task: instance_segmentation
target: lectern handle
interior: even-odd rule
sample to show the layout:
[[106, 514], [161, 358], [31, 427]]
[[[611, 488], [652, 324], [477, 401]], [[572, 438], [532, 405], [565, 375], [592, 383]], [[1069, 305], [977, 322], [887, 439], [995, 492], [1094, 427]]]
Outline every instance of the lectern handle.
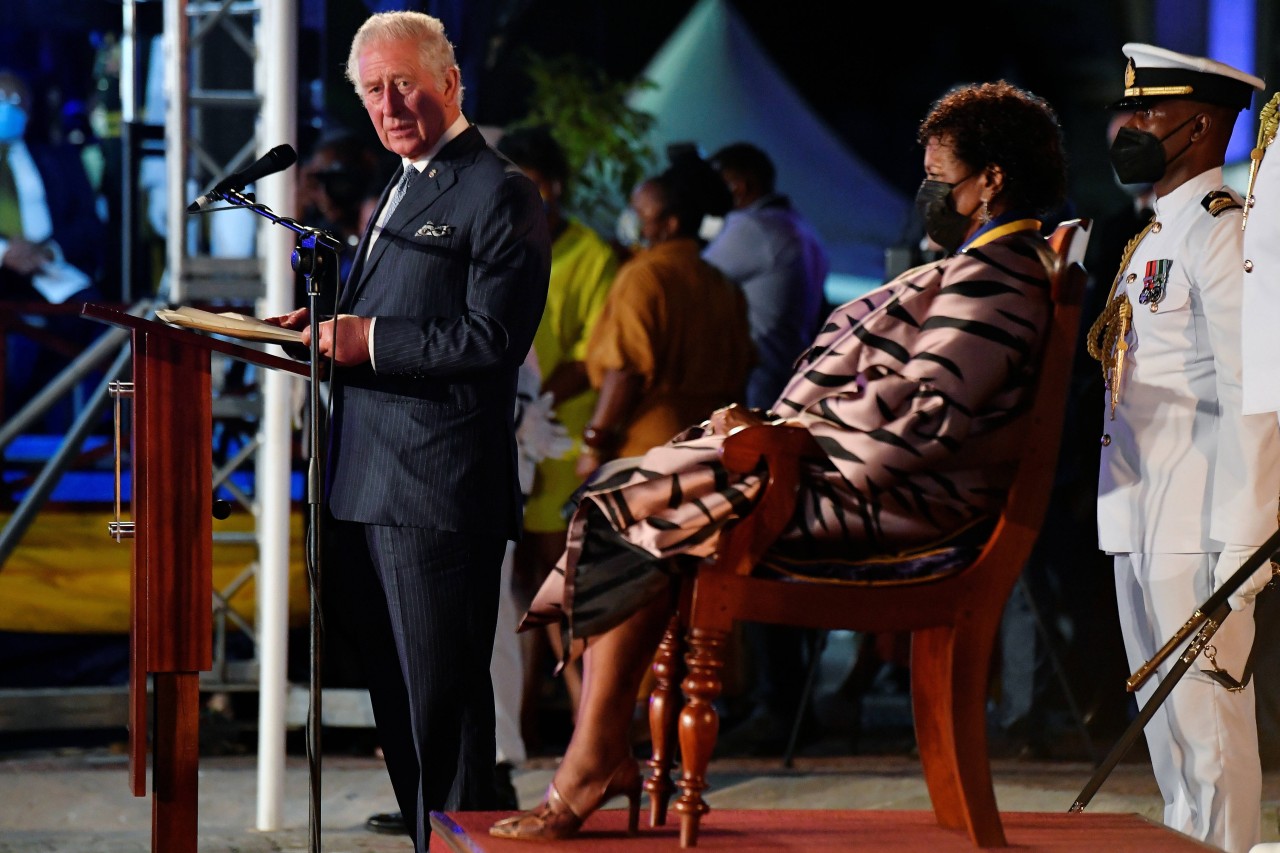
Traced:
[[122, 450], [121, 437], [122, 403], [123, 398], [132, 398], [134, 393], [134, 383], [114, 380], [109, 383], [109, 392], [114, 400], [114, 518], [108, 525], [108, 534], [118, 542], [135, 537], [135, 522], [121, 520], [122, 493], [122, 477], [121, 468]]

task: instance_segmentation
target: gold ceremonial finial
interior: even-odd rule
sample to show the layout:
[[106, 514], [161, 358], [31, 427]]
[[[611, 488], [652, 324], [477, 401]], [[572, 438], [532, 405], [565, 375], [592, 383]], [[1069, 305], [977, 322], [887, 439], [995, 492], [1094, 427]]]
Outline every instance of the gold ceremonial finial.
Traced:
[[1277, 92], [1260, 111], [1259, 128], [1256, 146], [1251, 150], [1250, 159], [1249, 174], [1245, 196], [1245, 201], [1242, 219], [1242, 231], [1246, 225], [1249, 213], [1252, 206], [1254, 185], [1261, 161], [1267, 148], [1274, 140], [1277, 134], [1277, 128], [1280, 123], [1280, 92]]
[[1110, 417], [1114, 421], [1115, 410], [1119, 402], [1126, 355], [1129, 348], [1127, 336], [1131, 327], [1132, 307], [1126, 293], [1121, 293], [1109, 300], [1106, 307], [1090, 329], [1087, 344], [1089, 354], [1101, 363], [1104, 383], [1109, 393]]
[[1132, 306], [1126, 293], [1121, 290], [1120, 285], [1133, 254], [1137, 247], [1156, 222], [1154, 215], [1145, 227], [1126, 245], [1105, 308], [1090, 328], [1086, 342], [1088, 354], [1100, 362], [1105, 385], [1109, 392], [1110, 416], [1113, 421], [1115, 410], [1120, 400], [1126, 354], [1129, 348], [1127, 337], [1132, 323]]

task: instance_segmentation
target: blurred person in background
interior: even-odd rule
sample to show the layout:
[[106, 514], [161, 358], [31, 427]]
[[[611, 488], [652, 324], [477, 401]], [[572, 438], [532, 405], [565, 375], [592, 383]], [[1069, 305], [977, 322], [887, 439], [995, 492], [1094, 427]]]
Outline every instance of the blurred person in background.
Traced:
[[617, 457], [636, 455], [673, 437], [689, 423], [703, 419], [712, 410], [742, 396], [748, 372], [756, 360], [750, 337], [746, 301], [741, 289], [700, 256], [704, 245], [699, 235], [704, 217], [725, 215], [732, 204], [729, 192], [709, 164], [694, 152], [680, 150], [665, 171], [638, 184], [629, 202], [639, 224], [640, 250], [620, 268], [586, 350], [586, 370], [600, 397], [581, 437], [585, 447], [576, 472], [585, 480], [604, 462]]
[[[776, 191], [776, 167], [767, 153], [749, 142], [735, 142], [721, 148], [708, 159], [730, 191], [733, 204], [720, 229], [703, 251], [703, 257], [742, 289], [747, 302], [750, 332], [757, 359], [748, 377], [744, 400], [748, 407], [766, 409], [775, 401], [792, 374], [795, 362], [816, 335], [825, 307], [824, 286], [830, 265], [826, 250], [811, 224], [786, 196]], [[716, 745], [720, 753], [776, 753], [785, 748], [790, 727], [804, 691], [807, 651], [815, 649], [809, 630], [747, 622], [742, 633], [754, 662], [753, 708], [745, 720], [725, 732]]]
[[[38, 130], [29, 125], [33, 94], [27, 81], [15, 70], [0, 69], [0, 302], [68, 307], [66, 311], [40, 311], [22, 317], [32, 334], [6, 333], [5, 417], [12, 414], [35, 392], [43, 387], [102, 330], [100, 325], [79, 318], [79, 303], [101, 299], [99, 282], [106, 254], [106, 230], [97, 207], [97, 199], [78, 149], [71, 144], [42, 142]], [[48, 419], [50, 430], [61, 431], [69, 426], [70, 411], [54, 410]]]
[[[496, 148], [524, 171], [539, 189], [553, 242], [547, 303], [532, 345], [542, 374], [542, 392], [551, 395], [555, 417], [568, 431], [573, 443], [568, 452], [539, 461], [524, 513], [524, 535], [516, 547], [514, 591], [518, 613], [523, 613], [563, 550], [567, 526], [563, 506], [581, 482], [575, 470], [582, 451], [581, 436], [598, 398], [588, 379], [585, 361], [587, 345], [617, 271], [618, 262], [612, 248], [592, 229], [564, 209], [570, 198], [572, 178], [565, 152], [545, 125], [510, 129], [497, 141]], [[551, 659], [560, 659], [559, 633], [551, 631], [523, 633], [524, 667], [521, 727], [526, 747], [536, 752], [543, 747], [538, 715]], [[562, 672], [572, 714], [576, 712], [580, 682], [576, 666]]]

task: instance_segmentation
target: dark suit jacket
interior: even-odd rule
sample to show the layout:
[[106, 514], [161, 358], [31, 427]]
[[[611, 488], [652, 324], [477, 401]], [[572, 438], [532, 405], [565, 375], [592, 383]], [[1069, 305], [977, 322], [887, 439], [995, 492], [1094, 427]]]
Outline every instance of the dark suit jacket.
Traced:
[[414, 183], [365, 258], [370, 232], [362, 238], [350, 277], [338, 299], [338, 312], [376, 318], [373, 331], [374, 364], [337, 370], [332, 385], [334, 410], [329, 453], [329, 506], [335, 518], [368, 523], [482, 533], [518, 538], [522, 508], [517, 476], [514, 414], [517, 372], [528, 351], [545, 304], [550, 268], [550, 239], [538, 190], [515, 166], [488, 147], [474, 126], [446, 145]]

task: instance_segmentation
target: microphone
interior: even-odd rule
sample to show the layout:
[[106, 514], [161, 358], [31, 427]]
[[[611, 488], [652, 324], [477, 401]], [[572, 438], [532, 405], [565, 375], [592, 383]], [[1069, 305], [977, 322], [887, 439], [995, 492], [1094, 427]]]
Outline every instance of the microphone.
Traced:
[[287, 143], [273, 148], [256, 161], [243, 169], [228, 176], [220, 181], [208, 192], [189, 205], [187, 209], [188, 213], [200, 212], [222, 198], [223, 194], [232, 190], [241, 191], [246, 185], [266, 176], [285, 170], [297, 161], [297, 155], [293, 147]]

